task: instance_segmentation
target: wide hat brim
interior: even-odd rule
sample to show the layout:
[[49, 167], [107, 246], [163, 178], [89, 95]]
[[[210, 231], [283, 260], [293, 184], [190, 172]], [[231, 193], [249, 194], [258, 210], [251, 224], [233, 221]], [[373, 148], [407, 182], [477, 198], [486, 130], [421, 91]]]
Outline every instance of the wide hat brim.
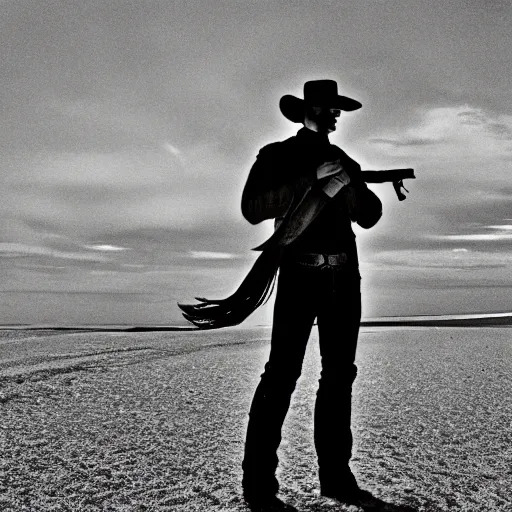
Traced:
[[[289, 120], [295, 123], [302, 123], [304, 120], [305, 108], [306, 104], [305, 100], [296, 97], [292, 95], [284, 95], [280, 100], [279, 105], [281, 113]], [[323, 105], [314, 105], [317, 106], [325, 106], [329, 108], [334, 108], [346, 111], [353, 111], [362, 107], [361, 103], [351, 98], [339, 95], [329, 99], [327, 103]]]

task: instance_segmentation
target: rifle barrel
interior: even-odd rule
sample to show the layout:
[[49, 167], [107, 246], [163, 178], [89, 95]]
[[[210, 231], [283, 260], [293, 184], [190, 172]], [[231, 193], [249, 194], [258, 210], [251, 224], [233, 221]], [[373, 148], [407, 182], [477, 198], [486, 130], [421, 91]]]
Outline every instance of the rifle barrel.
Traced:
[[363, 180], [367, 183], [374, 183], [395, 182], [400, 181], [404, 179], [415, 179], [414, 169], [410, 168], [400, 168], [402, 169], [378, 170], [367, 170], [361, 172]]

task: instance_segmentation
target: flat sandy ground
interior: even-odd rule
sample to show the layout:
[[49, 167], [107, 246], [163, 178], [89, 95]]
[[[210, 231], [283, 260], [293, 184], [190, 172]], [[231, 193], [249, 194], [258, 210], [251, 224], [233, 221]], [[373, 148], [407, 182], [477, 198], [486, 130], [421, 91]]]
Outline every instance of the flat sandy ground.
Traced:
[[[199, 332], [92, 333], [0, 331], [0, 511], [248, 511], [240, 496], [241, 463], [248, 407], [269, 349], [269, 329], [260, 328]], [[360, 484], [381, 500], [379, 505], [361, 507], [341, 505], [319, 496], [313, 445], [312, 414], [320, 363], [315, 329], [286, 424], [280, 454], [281, 497], [301, 511], [317, 512], [374, 510], [445, 511], [512, 511], [512, 330], [508, 328], [390, 328], [362, 330], [358, 352], [359, 375], [354, 390], [354, 416], [355, 454], [352, 466]]]

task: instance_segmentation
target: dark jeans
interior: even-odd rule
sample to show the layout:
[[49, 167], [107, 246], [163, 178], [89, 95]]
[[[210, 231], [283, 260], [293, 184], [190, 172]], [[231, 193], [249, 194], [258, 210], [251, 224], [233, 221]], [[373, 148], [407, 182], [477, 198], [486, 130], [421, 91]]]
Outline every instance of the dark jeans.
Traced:
[[356, 376], [357, 369], [354, 363], [361, 315], [360, 275], [356, 266], [347, 266], [340, 269], [324, 268], [307, 268], [294, 263], [287, 263], [280, 268], [274, 314], [270, 356], [254, 396], [250, 411], [243, 465], [244, 475], [242, 483], [245, 491], [276, 493], [279, 487], [275, 474], [278, 463], [277, 450], [281, 440], [281, 429], [290, 404], [291, 397], [300, 374], [306, 347], [315, 318], [317, 317], [322, 368], [315, 406], [314, 425], [314, 437], [319, 466], [320, 481], [322, 485], [336, 484], [336, 478], [348, 465], [352, 452], [351, 415], [352, 384]]

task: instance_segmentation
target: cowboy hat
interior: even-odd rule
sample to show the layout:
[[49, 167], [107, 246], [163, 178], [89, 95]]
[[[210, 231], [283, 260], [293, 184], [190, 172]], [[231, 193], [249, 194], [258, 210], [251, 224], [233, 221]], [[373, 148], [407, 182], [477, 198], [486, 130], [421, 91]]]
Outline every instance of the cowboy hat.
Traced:
[[289, 120], [295, 123], [302, 123], [304, 120], [305, 106], [307, 105], [334, 108], [346, 111], [353, 111], [361, 108], [362, 104], [355, 100], [338, 94], [338, 90], [337, 83], [332, 80], [317, 80], [313, 81], [309, 81], [304, 84], [304, 100], [291, 95], [285, 95], [280, 99], [279, 106], [282, 114]]

